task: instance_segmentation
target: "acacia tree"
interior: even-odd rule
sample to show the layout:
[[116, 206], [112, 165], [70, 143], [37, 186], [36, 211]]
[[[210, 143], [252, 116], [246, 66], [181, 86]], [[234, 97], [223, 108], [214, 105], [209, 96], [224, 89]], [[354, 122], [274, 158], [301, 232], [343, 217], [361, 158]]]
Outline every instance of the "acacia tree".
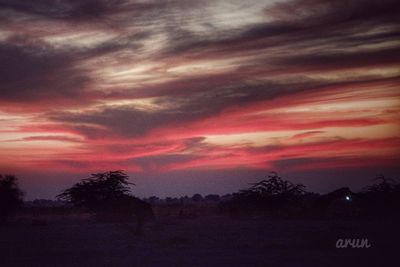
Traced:
[[386, 217], [390, 217], [400, 219], [400, 216], [398, 212], [400, 200], [400, 182], [396, 179], [387, 178], [383, 174], [374, 179], [375, 183], [372, 185], [367, 187], [361, 192], [358, 195], [360, 202], [361, 213], [366, 216]]
[[282, 179], [276, 172], [271, 172], [265, 180], [252, 184], [250, 188], [242, 190], [235, 194], [231, 206], [231, 210], [236, 213], [265, 213], [277, 215], [283, 213], [287, 215], [291, 213], [295, 213], [300, 204], [300, 200], [305, 194], [305, 186], [301, 184], [294, 184], [289, 181]]
[[17, 178], [12, 175], [0, 175], [0, 222], [4, 221], [10, 216], [22, 205], [23, 201], [23, 193], [20, 189], [17, 183]]
[[373, 180], [376, 182], [372, 185], [365, 188], [364, 191], [365, 192], [372, 194], [389, 194], [400, 191], [400, 183], [394, 179], [385, 177], [385, 176], [381, 174]]
[[82, 180], [74, 185], [70, 188], [65, 190], [57, 196], [58, 199], [69, 202], [71, 204], [76, 207], [85, 208], [94, 213], [98, 219], [103, 220], [124, 219], [128, 219], [132, 216], [136, 216], [137, 222], [137, 232], [139, 233], [142, 227], [143, 221], [154, 217], [151, 205], [131, 195], [129, 185], [134, 183], [128, 182], [129, 176], [120, 170], [101, 173], [92, 174], [91, 177]]
[[110, 204], [123, 198], [129, 195], [130, 191], [129, 184], [133, 184], [128, 182], [129, 176], [122, 171], [108, 171], [110, 172], [92, 174], [91, 177], [82, 180], [74, 185], [70, 188], [65, 190], [57, 196], [61, 200], [66, 201], [72, 204], [73, 206], [87, 208], [95, 212], [102, 210]]
[[253, 184], [249, 189], [241, 190], [239, 194], [246, 195], [250, 195], [257, 196], [262, 198], [265, 197], [280, 196], [292, 198], [299, 196], [304, 194], [305, 190], [305, 186], [301, 184], [294, 184], [289, 181], [283, 179], [275, 172], [271, 172], [266, 179], [259, 182]]

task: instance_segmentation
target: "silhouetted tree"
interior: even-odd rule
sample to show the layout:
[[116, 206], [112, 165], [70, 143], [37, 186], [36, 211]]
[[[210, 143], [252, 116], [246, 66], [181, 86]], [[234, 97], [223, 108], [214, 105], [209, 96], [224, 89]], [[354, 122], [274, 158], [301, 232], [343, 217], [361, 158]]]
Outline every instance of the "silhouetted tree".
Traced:
[[281, 196], [295, 197], [303, 194], [304, 192], [305, 186], [301, 184], [294, 184], [289, 181], [285, 180], [278, 176], [277, 172], [271, 172], [268, 176], [268, 178], [261, 181], [253, 184], [249, 189], [242, 190], [239, 192], [243, 195], [255, 195], [260, 197]]
[[17, 178], [12, 175], [6, 175], [4, 176], [0, 175], [0, 222], [3, 222], [9, 217], [22, 205], [23, 201], [23, 193], [20, 189], [17, 183]]
[[378, 194], [388, 194], [393, 193], [399, 190], [399, 183], [396, 183], [395, 179], [388, 178], [381, 174], [373, 180], [376, 182], [372, 185], [366, 187], [365, 191], [369, 193]]
[[90, 178], [84, 179], [74, 185], [57, 196], [60, 199], [68, 202], [77, 207], [83, 207], [95, 211], [98, 209], [103, 209], [105, 205], [111, 201], [117, 200], [123, 196], [130, 193], [128, 178], [129, 178], [123, 171], [111, 171], [109, 172], [92, 174]]
[[101, 220], [111, 220], [120, 219], [124, 220], [128, 219], [132, 216], [136, 216], [137, 222], [137, 232], [141, 231], [142, 225], [145, 219], [153, 218], [154, 216], [151, 205], [131, 195], [129, 186], [128, 177], [123, 171], [108, 171], [110, 172], [92, 174], [90, 178], [84, 179], [63, 192], [59, 195], [57, 197], [72, 204], [73, 206], [85, 208], [95, 213], [96, 217]]
[[393, 179], [385, 177], [383, 174], [374, 179], [375, 183], [370, 186], [366, 187], [363, 191], [358, 194], [359, 200], [360, 212], [362, 216], [374, 218], [381, 218], [388, 217], [400, 219], [400, 215], [398, 212], [400, 200], [400, 183]]
[[400, 185], [393, 179], [381, 175], [374, 179], [375, 183], [367, 187], [362, 191], [357, 193], [353, 192], [347, 187], [343, 187], [326, 194], [313, 197], [308, 206], [306, 213], [312, 217], [327, 218], [343, 218], [366, 217], [373, 219], [388, 218], [399, 218], [399, 213], [397, 212], [400, 201]]
[[217, 194], [209, 194], [207, 195], [203, 198], [207, 201], [209, 201], [218, 202], [220, 200], [220, 196]]
[[191, 199], [193, 200], [191, 201], [198, 202], [203, 200], [203, 199], [202, 195], [197, 193], [198, 194], [194, 194]]
[[305, 186], [301, 184], [294, 184], [279, 177], [277, 173], [271, 172], [266, 179], [254, 184], [248, 189], [242, 190], [235, 194], [231, 203], [231, 210], [235, 213], [246, 213], [250, 214], [255, 213], [266, 213], [272, 215], [281, 215], [285, 216], [294, 213], [299, 206], [298, 203], [301, 198], [305, 193]]
[[221, 197], [220, 209], [224, 211], [228, 211], [233, 215], [269, 215], [283, 217], [291, 217], [336, 219], [340, 219], [361, 217], [375, 219], [400, 219], [400, 213], [398, 212], [400, 200], [400, 182], [381, 175], [374, 179], [375, 183], [367, 187], [362, 191], [357, 193], [352, 191], [347, 187], [343, 187], [322, 195], [316, 193], [306, 192], [304, 186], [300, 184], [294, 184], [281, 178], [273, 171], [267, 178], [259, 182], [253, 184], [248, 188], [233, 194], [228, 198]]

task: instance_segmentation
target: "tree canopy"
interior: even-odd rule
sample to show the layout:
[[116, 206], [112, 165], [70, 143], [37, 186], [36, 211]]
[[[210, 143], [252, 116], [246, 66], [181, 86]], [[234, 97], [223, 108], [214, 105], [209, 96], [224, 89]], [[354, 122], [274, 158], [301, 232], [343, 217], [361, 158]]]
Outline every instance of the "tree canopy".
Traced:
[[240, 196], [251, 196], [264, 198], [276, 196], [295, 197], [304, 194], [305, 190], [305, 186], [301, 184], [294, 184], [289, 181], [282, 179], [276, 172], [271, 172], [266, 179], [259, 182], [253, 184], [250, 188], [240, 191]]
[[301, 184], [294, 184], [289, 181], [282, 179], [276, 172], [271, 172], [267, 178], [251, 185], [251, 187], [240, 191], [234, 195], [233, 199], [231, 202], [231, 211], [234, 213], [266, 213], [270, 214], [285, 213], [292, 213], [297, 212], [295, 204], [305, 195], [305, 186]]
[[82, 180], [71, 187], [72, 188], [67, 189], [57, 196], [60, 199], [68, 202], [75, 206], [88, 208], [94, 211], [104, 208], [108, 204], [124, 199], [129, 196], [130, 190], [129, 185], [133, 184], [128, 181], [129, 176], [122, 171], [118, 170], [119, 171], [112, 171], [92, 174], [91, 177]]

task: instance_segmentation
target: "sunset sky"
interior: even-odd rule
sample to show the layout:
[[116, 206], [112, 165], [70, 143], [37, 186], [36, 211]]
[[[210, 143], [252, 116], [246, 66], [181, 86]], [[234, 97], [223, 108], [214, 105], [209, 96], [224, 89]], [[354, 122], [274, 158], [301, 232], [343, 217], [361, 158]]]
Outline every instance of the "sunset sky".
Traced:
[[233, 192], [265, 177], [269, 171], [275, 171], [294, 182], [302, 182], [310, 190], [322, 192], [344, 185], [359, 190], [380, 173], [397, 178], [400, 174], [400, 0], [268, 0], [264, 1], [140, 0], [81, 1], [77, 0], [0, 0], [0, 174], [16, 174], [28, 198], [52, 198], [61, 190], [93, 172], [122, 169], [127, 171], [137, 185], [133, 192], [140, 196], [173, 196]]

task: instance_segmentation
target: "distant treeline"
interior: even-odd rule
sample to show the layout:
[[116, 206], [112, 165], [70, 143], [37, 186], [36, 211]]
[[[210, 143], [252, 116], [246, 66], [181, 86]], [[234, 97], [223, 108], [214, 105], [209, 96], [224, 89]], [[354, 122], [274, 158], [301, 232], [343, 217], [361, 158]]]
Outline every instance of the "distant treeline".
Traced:
[[288, 181], [284, 180], [275, 173], [271, 173], [267, 178], [257, 183], [253, 184], [248, 188], [234, 194], [232, 200], [222, 204], [226, 211], [233, 215], [263, 215], [275, 217], [296, 218], [316, 218], [323, 219], [346, 218], [400, 218], [399, 210], [400, 198], [400, 185], [397, 181], [387, 178], [382, 175], [376, 178], [373, 184], [366, 187], [359, 192], [353, 192], [347, 187], [343, 187], [326, 194], [319, 194], [311, 192], [307, 192], [305, 186], [301, 184], [294, 184]]
[[[353, 192], [347, 187], [340, 188], [326, 194], [320, 194], [307, 191], [305, 186], [301, 184], [294, 184], [282, 178], [276, 173], [272, 172], [264, 179], [257, 183], [252, 184], [247, 188], [231, 194], [220, 195], [216, 194], [209, 194], [204, 196], [197, 194], [190, 196], [161, 198], [154, 196], [141, 200], [159, 209], [170, 208], [178, 210], [178, 214], [183, 214], [193, 207], [212, 207], [220, 214], [228, 214], [232, 216], [261, 216], [285, 218], [311, 218], [321, 219], [344, 218], [400, 218], [398, 207], [400, 203], [400, 185], [398, 181], [386, 177], [382, 175], [377, 177], [372, 183], [359, 192]], [[89, 179], [84, 179], [72, 188], [66, 190], [60, 196], [65, 196], [56, 200], [39, 199], [23, 202], [23, 195], [17, 184], [15, 176], [0, 176], [0, 219], [11, 215], [19, 208], [71, 208], [78, 207], [77, 203], [91, 204], [92, 211], [94, 205], [102, 210], [104, 206], [120, 205], [122, 200], [125, 206], [128, 189], [127, 175], [120, 171], [116, 171], [100, 174], [96, 174]], [[71, 200], [71, 195], [73, 201], [65, 201], [66, 192]], [[115, 193], [121, 191], [116, 203]], [[129, 195], [130, 201], [137, 199]], [[116, 184], [121, 187], [115, 192]], [[99, 194], [99, 188], [101, 188], [101, 194]], [[108, 197], [104, 198], [106, 192]], [[108, 209], [115, 209], [109, 206]]]
[[180, 214], [189, 206], [213, 206], [217, 205], [220, 213], [227, 214], [234, 216], [260, 216], [286, 218], [330, 219], [339, 218], [400, 218], [400, 215], [398, 211], [400, 203], [400, 182], [381, 175], [374, 179], [371, 185], [366, 186], [360, 192], [353, 192], [347, 187], [342, 187], [325, 194], [321, 194], [307, 191], [305, 186], [301, 184], [294, 184], [289, 181], [285, 180], [276, 173], [272, 172], [264, 179], [259, 182], [252, 184], [247, 188], [231, 194], [227, 194], [220, 196], [216, 194], [211, 194], [204, 196], [195, 193], [191, 198], [187, 196], [176, 198], [169, 197], [162, 199], [154, 196], [143, 200], [155, 206], [162, 206], [181, 208]]

